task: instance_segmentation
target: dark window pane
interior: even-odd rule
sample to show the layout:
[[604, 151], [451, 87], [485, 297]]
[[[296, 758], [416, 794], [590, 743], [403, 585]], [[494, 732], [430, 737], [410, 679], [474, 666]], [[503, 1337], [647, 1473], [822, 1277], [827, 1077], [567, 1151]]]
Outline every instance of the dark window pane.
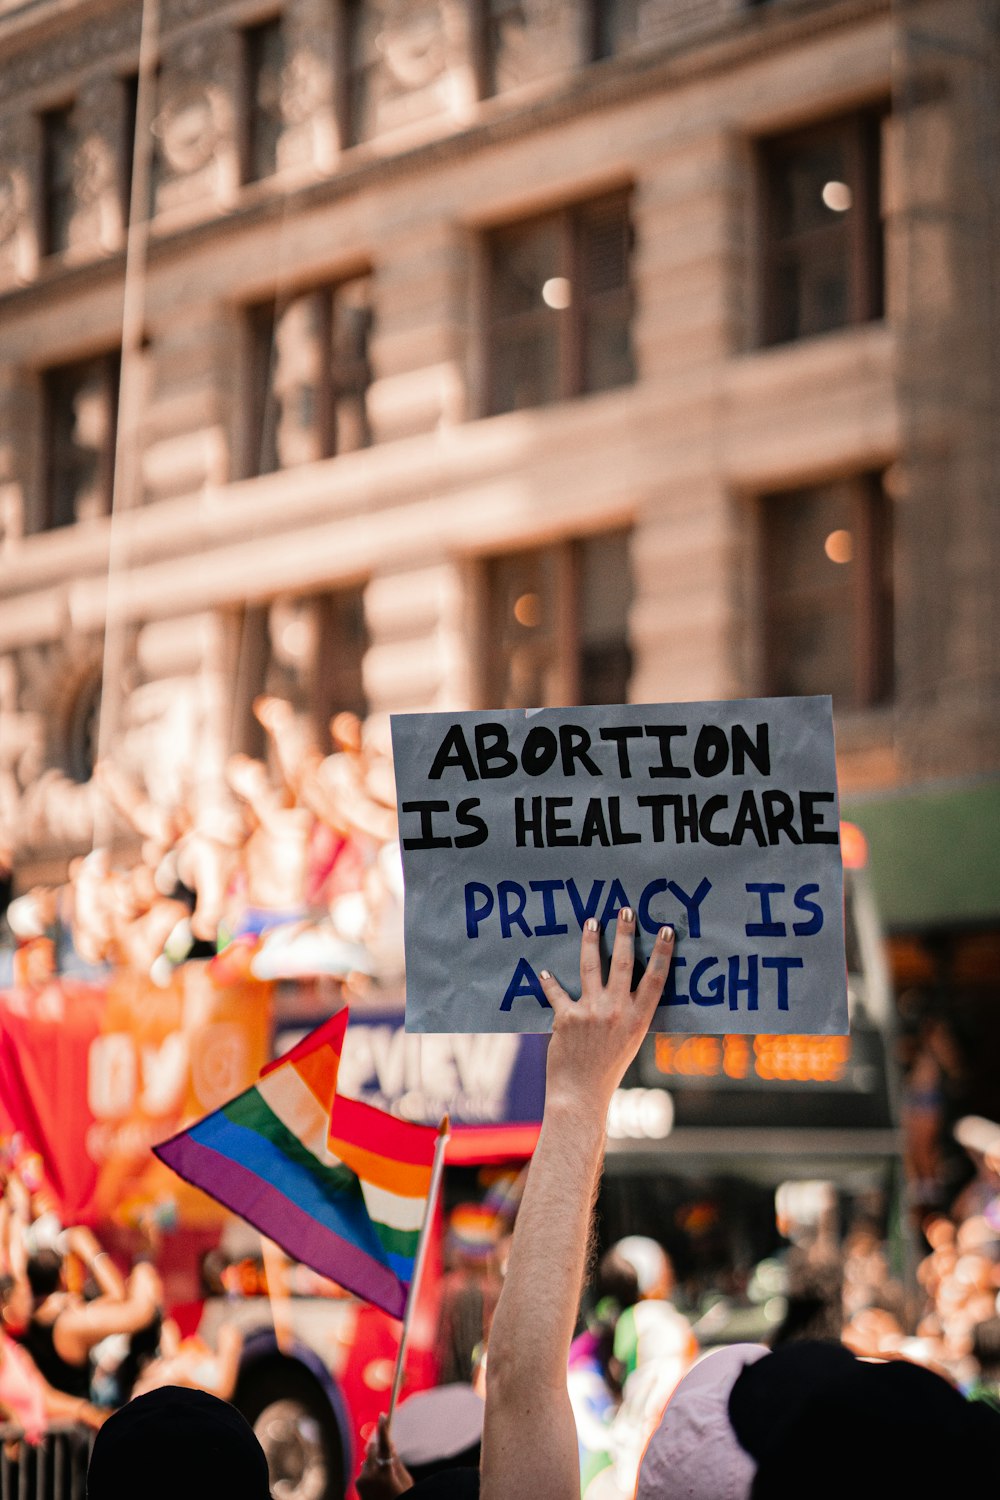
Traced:
[[73, 700], [66, 723], [63, 768], [71, 778], [79, 783], [87, 782], [91, 778], [98, 755], [102, 686], [100, 674], [94, 674], [87, 677], [79, 687]]
[[334, 287], [317, 288], [250, 310], [251, 404], [248, 432], [247, 472], [262, 474], [365, 447], [370, 440], [366, 398], [371, 377], [368, 351], [371, 325], [370, 280], [366, 275]]
[[635, 379], [631, 334], [630, 229], [625, 198], [618, 197], [565, 210], [493, 235], [490, 242], [491, 325], [488, 344], [491, 363], [491, 411], [500, 412], [538, 405], [590, 391], [609, 389]]
[[624, 50], [636, 40], [638, 29], [639, 0], [590, 0], [592, 8], [592, 33], [591, 54], [594, 61], [613, 56]]
[[275, 309], [272, 303], [252, 309], [249, 320], [251, 373], [250, 388], [250, 419], [248, 425], [248, 472], [252, 474], [272, 473], [278, 468], [277, 445], [277, 402], [273, 388]]
[[632, 596], [627, 534], [613, 533], [577, 541], [571, 540], [494, 559], [487, 567], [486, 696], [490, 707], [528, 707], [572, 703], [595, 704], [627, 701], [632, 659], [628, 643], [628, 615]]
[[767, 624], [768, 690], [777, 695], [831, 693], [838, 708], [859, 706], [881, 700], [888, 686], [884, 665], [890, 659], [891, 585], [883, 559], [885, 502], [876, 480], [861, 479], [771, 496], [764, 502], [763, 531]]
[[111, 507], [117, 410], [118, 358], [109, 355], [49, 370], [44, 378], [47, 450], [46, 528], [56, 528], [109, 513]]
[[828, 198], [835, 204], [847, 202], [846, 196], [830, 192], [828, 184], [839, 183], [849, 187], [848, 179], [851, 174], [844, 139], [831, 138], [814, 142], [807, 141], [799, 147], [776, 152], [774, 166], [774, 234], [780, 238], [832, 224], [845, 224], [852, 207], [838, 209], [829, 205]]
[[579, 313], [583, 360], [581, 387], [584, 392], [595, 392], [630, 383], [635, 377], [631, 333], [631, 301], [629, 278], [631, 229], [625, 199], [581, 207], [577, 216], [577, 258], [581, 305]]
[[591, 308], [585, 329], [583, 387], [588, 393], [607, 390], [631, 383], [635, 378], [635, 367], [631, 335], [629, 302], [621, 298], [602, 302]]
[[313, 595], [279, 596], [265, 605], [246, 607], [241, 616], [237, 646], [239, 669], [233, 688], [232, 747], [261, 758], [267, 755], [266, 738], [251, 706], [260, 694], [273, 695], [285, 700], [302, 721], [307, 737], [326, 754], [331, 750], [330, 719], [339, 712], [350, 711], [364, 717], [368, 711], [363, 682], [363, 662], [368, 643], [364, 612], [364, 588], [360, 584]]
[[363, 717], [368, 710], [363, 679], [363, 663], [368, 641], [364, 609], [364, 590], [359, 587], [335, 590], [317, 600], [317, 644], [311, 706], [320, 743], [326, 743], [330, 718], [341, 711], [351, 711]]
[[587, 298], [628, 287], [629, 281], [630, 227], [625, 201], [613, 202], [607, 206], [582, 208], [577, 214], [580, 275], [584, 294]]
[[245, 176], [248, 181], [259, 180], [275, 173], [278, 162], [278, 144], [283, 126], [281, 99], [283, 70], [285, 63], [285, 48], [281, 19], [277, 17], [248, 29], [245, 34], [247, 78], [246, 87], [247, 111], [247, 154]]
[[539, 70], [538, 49], [532, 47], [525, 5], [519, 0], [481, 0], [484, 14], [484, 66], [483, 93], [488, 94], [498, 93], [531, 80]]
[[837, 122], [764, 143], [762, 149], [766, 209], [764, 342], [775, 343], [818, 334], [882, 315], [883, 304], [882, 226], [880, 216], [880, 116], [875, 112], [845, 117]]
[[131, 199], [134, 165], [136, 127], [137, 123], [139, 79], [138, 74], [131, 74], [121, 80], [122, 120], [122, 143], [120, 180], [121, 190], [122, 221], [127, 227], [131, 216]]
[[776, 291], [775, 323], [776, 339], [785, 341], [817, 334], [844, 326], [850, 322], [850, 298], [849, 265], [841, 247], [834, 246], [825, 252], [807, 252], [776, 268], [774, 284]]
[[580, 545], [579, 584], [579, 626], [580, 656], [578, 697], [581, 704], [614, 704], [627, 702], [633, 660], [628, 639], [628, 619], [632, 593], [628, 533], [620, 532], [586, 539]]
[[545, 326], [526, 325], [498, 330], [494, 352], [493, 393], [492, 409], [496, 413], [525, 409], [550, 403], [561, 395], [557, 330], [550, 319], [545, 319]]
[[379, 45], [379, 19], [372, 7], [364, 5], [361, 0], [347, 0], [344, 19], [346, 64], [344, 72], [347, 98], [343, 114], [345, 130], [345, 144], [356, 144], [369, 139], [376, 133], [377, 107], [377, 81], [380, 58]]
[[338, 287], [334, 292], [330, 339], [332, 432], [328, 448], [329, 453], [345, 453], [367, 446], [370, 441], [367, 407], [367, 392], [371, 377], [369, 347], [373, 321], [370, 277], [359, 277]]
[[71, 109], [67, 107], [48, 111], [42, 117], [43, 157], [43, 233], [44, 253], [53, 254], [65, 250], [69, 244], [69, 228], [74, 206], [73, 173], [75, 142]]
[[490, 604], [487, 632], [490, 645], [487, 694], [491, 707], [510, 708], [544, 706], [558, 697], [559, 667], [558, 610], [559, 567], [556, 549], [548, 548], [513, 554], [491, 562], [488, 593]]
[[543, 296], [546, 285], [562, 273], [562, 240], [559, 221], [555, 217], [511, 230], [505, 230], [494, 236], [493, 273], [493, 298], [494, 314], [498, 319], [523, 313], [533, 313], [546, 306]]

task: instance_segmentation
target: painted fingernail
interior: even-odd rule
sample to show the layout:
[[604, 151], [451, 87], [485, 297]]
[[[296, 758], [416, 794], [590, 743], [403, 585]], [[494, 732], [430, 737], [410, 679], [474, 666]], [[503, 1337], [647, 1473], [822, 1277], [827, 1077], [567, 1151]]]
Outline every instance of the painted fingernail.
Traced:
[[586, 920], [585, 927], [588, 932], [595, 933], [599, 930], [599, 925], [596, 918], [591, 917]]
[[659, 935], [659, 939], [664, 942], [669, 942], [674, 940], [676, 935], [674, 927], [666, 925], [660, 929]]
[[539, 977], [543, 980], [548, 980], [552, 977], [551, 973], [547, 969], [539, 970]]
[[621, 908], [620, 916], [623, 923], [627, 924], [631, 924], [634, 918], [633, 910], [627, 907], [622, 909]]

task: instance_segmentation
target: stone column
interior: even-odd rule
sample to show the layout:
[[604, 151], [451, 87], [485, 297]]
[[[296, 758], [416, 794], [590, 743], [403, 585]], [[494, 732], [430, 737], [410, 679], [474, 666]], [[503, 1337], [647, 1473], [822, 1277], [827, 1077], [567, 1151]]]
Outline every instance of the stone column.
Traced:
[[38, 201], [40, 188], [39, 173], [40, 140], [37, 122], [26, 112], [19, 112], [0, 123], [0, 293], [27, 282], [36, 275], [39, 258], [38, 227], [40, 216]]
[[1000, 357], [996, 335], [1000, 127], [1000, 60], [995, 5], [986, 0], [906, 0], [895, 12], [899, 34], [890, 229], [891, 313], [898, 337], [898, 381], [903, 424], [903, 460], [894, 475], [897, 579], [896, 626], [900, 739], [910, 775], [918, 778], [978, 771], [995, 764], [1000, 714], [1000, 672], [996, 646], [1000, 633], [1000, 519], [996, 499], [1000, 414]]
[[282, 86], [282, 109], [285, 125], [278, 149], [279, 166], [312, 168], [318, 173], [329, 173], [335, 168], [339, 147], [338, 127], [335, 112], [334, 81], [336, 76], [334, 7], [329, 0], [291, 0], [283, 15], [286, 55]]
[[77, 142], [74, 166], [75, 209], [70, 226], [70, 245], [73, 252], [89, 259], [96, 252], [116, 249], [124, 243], [126, 220], [122, 195], [123, 184], [122, 156], [132, 145], [125, 140], [124, 89], [120, 80], [112, 73], [103, 72], [87, 78], [77, 98], [74, 114]]
[[31, 501], [38, 488], [34, 461], [37, 445], [31, 441], [38, 418], [37, 384], [21, 371], [9, 366], [0, 366], [0, 554], [15, 549], [21, 537], [32, 528]]

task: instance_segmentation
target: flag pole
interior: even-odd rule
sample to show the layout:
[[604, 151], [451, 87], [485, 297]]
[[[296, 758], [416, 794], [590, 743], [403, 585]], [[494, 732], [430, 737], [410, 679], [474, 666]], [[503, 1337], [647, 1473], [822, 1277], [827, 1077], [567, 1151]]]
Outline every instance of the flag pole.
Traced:
[[440, 1122], [433, 1161], [429, 1190], [415, 1257], [413, 1276], [411, 1281], [402, 1325], [386, 1422], [386, 1431], [390, 1428], [402, 1382], [406, 1351], [410, 1333], [412, 1318], [419, 1292], [434, 1213], [439, 1195], [444, 1165], [445, 1150], [450, 1134], [450, 1117], [446, 1114]]

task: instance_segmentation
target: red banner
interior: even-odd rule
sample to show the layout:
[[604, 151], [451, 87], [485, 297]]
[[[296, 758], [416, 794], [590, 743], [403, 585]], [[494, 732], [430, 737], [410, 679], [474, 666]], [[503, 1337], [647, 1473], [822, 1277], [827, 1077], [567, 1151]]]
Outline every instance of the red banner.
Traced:
[[0, 992], [0, 1134], [21, 1136], [26, 1147], [41, 1156], [45, 1178], [65, 1222], [136, 1224], [142, 1215], [160, 1210], [194, 1228], [219, 1222], [219, 1207], [175, 1177], [152, 1156], [149, 1147], [249, 1087], [268, 1058], [271, 987], [259, 984], [216, 988], [201, 966], [188, 964], [177, 970], [169, 987], [160, 989], [143, 976], [117, 972], [104, 988], [62, 981], [34, 990]]

